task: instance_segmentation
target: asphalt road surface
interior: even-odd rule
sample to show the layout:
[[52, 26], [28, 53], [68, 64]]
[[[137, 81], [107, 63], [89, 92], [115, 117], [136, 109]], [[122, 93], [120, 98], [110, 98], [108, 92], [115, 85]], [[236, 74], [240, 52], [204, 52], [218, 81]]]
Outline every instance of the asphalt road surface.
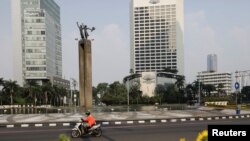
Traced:
[[[194, 141], [196, 137], [198, 132], [202, 131], [203, 129], [207, 129], [207, 124], [250, 124], [250, 119], [246, 118], [244, 119], [232, 119], [222, 120], [200, 121], [190, 121], [171, 123], [153, 124], [135, 125], [127, 126], [129, 125], [103, 126], [102, 129], [104, 134], [100, 137], [94, 137], [89, 135], [79, 138], [74, 138], [70, 141], [179, 141], [180, 138], [185, 137], [187, 141]], [[59, 134], [65, 134], [69, 136], [73, 127], [44, 127], [22, 128], [0, 128], [0, 141], [58, 141]]]

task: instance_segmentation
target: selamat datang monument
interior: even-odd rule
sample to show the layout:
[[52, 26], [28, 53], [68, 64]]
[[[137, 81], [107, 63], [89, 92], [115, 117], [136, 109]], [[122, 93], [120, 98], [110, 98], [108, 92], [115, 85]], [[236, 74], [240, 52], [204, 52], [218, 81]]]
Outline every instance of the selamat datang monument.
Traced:
[[79, 93], [80, 101], [80, 109], [84, 107], [87, 108], [92, 108], [92, 57], [91, 44], [91, 40], [88, 39], [89, 33], [88, 35], [88, 30], [92, 31], [96, 29], [94, 27], [90, 28], [83, 24], [79, 25], [77, 21], [77, 25], [80, 31], [81, 38], [78, 43], [79, 53], [79, 89], [80, 95]]

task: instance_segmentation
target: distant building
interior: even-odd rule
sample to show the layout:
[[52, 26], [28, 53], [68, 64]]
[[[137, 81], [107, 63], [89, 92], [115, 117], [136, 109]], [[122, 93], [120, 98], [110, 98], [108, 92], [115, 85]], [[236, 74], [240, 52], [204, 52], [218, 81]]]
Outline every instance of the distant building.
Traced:
[[184, 25], [184, 17], [183, 0], [131, 0], [130, 11], [130, 25], [131, 50], [130, 57], [131, 61], [130, 63], [132, 72], [136, 73], [147, 72], [161, 72], [165, 67], [178, 70], [178, 74], [183, 75], [184, 73], [184, 47], [183, 43]]
[[[226, 72], [228, 73], [224, 73], [212, 72], [205, 71], [203, 72], [198, 73], [197, 77], [197, 81], [198, 80], [202, 83], [206, 85], [210, 84], [216, 87], [217, 91], [218, 89], [218, 85], [221, 84], [223, 85], [222, 91], [223, 89], [227, 95], [232, 93], [232, 73]], [[216, 91], [212, 92], [213, 94], [218, 92]]]
[[207, 71], [212, 72], [217, 72], [217, 55], [215, 54], [209, 54], [207, 57]]
[[178, 70], [178, 75], [184, 75], [184, 47], [183, 43], [184, 25], [184, 17], [183, 0], [131, 0], [130, 7], [130, 39], [131, 44], [130, 55], [130, 73], [132, 74], [124, 78], [124, 83], [127, 85], [128, 91], [131, 84], [129, 84], [135, 81], [140, 83], [140, 89], [144, 95], [150, 96], [150, 97], [155, 95], [154, 93], [155, 89], [158, 84], [171, 83], [171, 84], [175, 83], [174, 78], [168, 77], [171, 74], [163, 73], [161, 72], [166, 68]]
[[217, 72], [217, 55], [215, 54], [209, 54], [207, 57], [207, 71], [198, 72], [197, 79], [198, 80], [204, 84], [207, 85], [209, 84], [214, 86], [216, 89], [217, 90], [210, 93], [214, 94], [218, 92], [218, 87], [220, 84], [224, 86], [223, 87], [222, 89], [227, 95], [232, 93], [232, 73], [227, 72], [221, 73]]
[[21, 87], [25, 84], [27, 80], [34, 80], [41, 85], [52, 78], [60, 78], [57, 80], [62, 80], [62, 82], [67, 82], [62, 79], [62, 54], [61, 35], [60, 12], [60, 7], [56, 4], [54, 0], [11, 0], [12, 22], [13, 41], [14, 53], [14, 78], [18, 83]]

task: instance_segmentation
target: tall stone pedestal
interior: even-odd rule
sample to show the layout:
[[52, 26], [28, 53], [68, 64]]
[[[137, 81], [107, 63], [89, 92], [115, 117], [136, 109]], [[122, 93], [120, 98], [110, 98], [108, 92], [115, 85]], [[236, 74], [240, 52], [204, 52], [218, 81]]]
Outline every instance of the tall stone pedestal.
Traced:
[[80, 97], [80, 108], [82, 112], [85, 107], [87, 109], [92, 108], [92, 58], [91, 45], [91, 41], [86, 39], [84, 39], [79, 41], [79, 79]]

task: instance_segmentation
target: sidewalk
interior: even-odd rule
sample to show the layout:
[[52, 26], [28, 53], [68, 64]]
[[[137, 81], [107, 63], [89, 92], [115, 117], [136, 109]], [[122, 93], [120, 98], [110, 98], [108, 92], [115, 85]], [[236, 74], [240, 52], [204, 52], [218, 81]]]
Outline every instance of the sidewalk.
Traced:
[[[236, 115], [236, 111], [232, 109], [218, 109], [206, 107], [201, 107], [195, 110], [167, 110], [161, 109], [149, 111], [140, 111], [118, 112], [92, 112], [92, 114], [97, 120], [98, 121], [123, 121], [128, 120], [126, 121], [139, 120], [150, 120], [155, 119], [153, 120], [167, 119], [186, 118], [199, 117], [203, 118], [207, 117], [224, 116]], [[1, 114], [0, 117], [0, 124], [7, 124], [28, 123], [44, 123], [65, 122], [78, 122], [80, 118], [85, 116], [83, 112], [83, 114], [77, 113], [53, 113], [51, 114], [8, 114], [10, 115], [5, 114]], [[240, 114], [245, 115], [250, 114], [250, 110], [241, 110]]]

